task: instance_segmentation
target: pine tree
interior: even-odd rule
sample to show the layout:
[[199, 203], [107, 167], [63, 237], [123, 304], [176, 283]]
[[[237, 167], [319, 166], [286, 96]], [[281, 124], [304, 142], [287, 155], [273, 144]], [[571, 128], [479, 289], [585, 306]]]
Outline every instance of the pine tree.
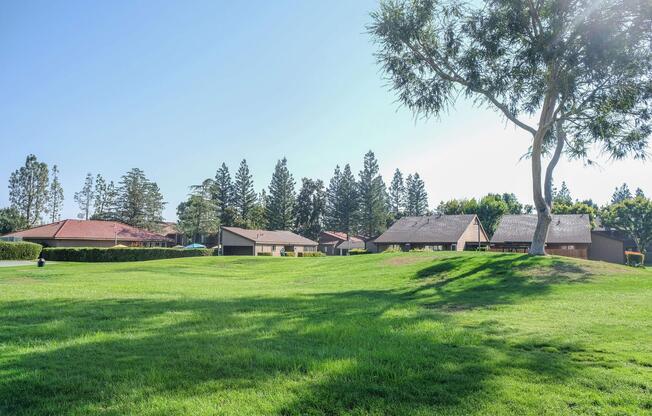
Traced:
[[93, 177], [91, 173], [87, 173], [85, 181], [81, 191], [74, 193], [74, 199], [78, 204], [81, 211], [81, 216], [86, 220], [88, 220], [90, 216], [93, 203], [94, 196], [93, 181]]
[[258, 195], [252, 209], [251, 209], [247, 227], [253, 229], [262, 229], [266, 227], [266, 208], [268, 199], [266, 193], [263, 188]]
[[24, 217], [28, 228], [40, 223], [42, 214], [45, 212], [48, 199], [49, 172], [47, 164], [38, 161], [35, 155], [29, 154], [26, 159], [25, 165], [12, 173], [9, 180], [9, 198], [11, 207], [16, 209], [22, 217]]
[[371, 150], [365, 154], [363, 168], [359, 173], [358, 191], [360, 214], [360, 232], [367, 236], [372, 236], [377, 235], [384, 231], [388, 215], [387, 208], [387, 201], [386, 188], [383, 180], [379, 173], [378, 163], [373, 152]]
[[336, 210], [337, 222], [337, 226], [336, 231], [340, 231], [349, 234], [357, 233], [359, 228], [358, 225], [359, 211], [359, 201], [356, 182], [350, 167], [347, 163], [342, 173], [338, 191], [337, 199], [338, 203]]
[[178, 229], [187, 236], [194, 242], [202, 242], [201, 237], [216, 233], [220, 225], [216, 201], [214, 198], [215, 190], [215, 182], [211, 179], [207, 179], [202, 184], [192, 186], [188, 200], [180, 204], [177, 209], [178, 223]]
[[312, 180], [308, 178], [302, 178], [302, 186], [299, 192], [296, 203], [296, 215], [294, 227], [295, 232], [305, 237], [312, 239], [317, 239], [323, 227], [325, 204], [325, 198], [324, 183], [320, 180]]
[[564, 180], [560, 189], [553, 188], [553, 204], [564, 205], [573, 205], [573, 200], [569, 190]]
[[47, 210], [48, 210], [51, 222], [55, 222], [61, 220], [61, 214], [63, 206], [64, 195], [62, 186], [59, 179], [59, 171], [57, 165], [54, 165], [52, 169], [52, 181], [51, 179], [48, 195], [48, 203]]
[[425, 184], [417, 172], [413, 175], [408, 175], [406, 182], [407, 195], [406, 204], [406, 214], [410, 216], [419, 216], [427, 213], [428, 206], [427, 193], [425, 190]]
[[232, 205], [233, 201], [233, 184], [229, 170], [226, 164], [222, 163], [221, 167], [217, 171], [215, 177], [215, 194], [214, 198], [217, 206], [218, 214], [219, 215], [221, 224], [225, 226], [231, 226], [234, 222], [234, 213]]
[[233, 198], [233, 205], [236, 216], [234, 223], [239, 226], [244, 227], [248, 226], [247, 222], [250, 220], [250, 213], [256, 202], [256, 193], [254, 189], [252, 176], [250, 173], [246, 160], [243, 159], [236, 174], [235, 179], [232, 196]]
[[287, 160], [284, 158], [277, 162], [269, 187], [269, 194], [267, 198], [266, 213], [266, 217], [267, 227], [272, 230], [287, 230], [291, 229], [294, 223], [294, 214], [295, 192], [294, 190], [295, 182], [287, 167]]
[[620, 187], [616, 187], [612, 196], [611, 203], [614, 204], [621, 202], [627, 199], [631, 199], [632, 197], [631, 191], [626, 183], [622, 183], [624, 184]]
[[159, 189], [158, 185], [147, 178], [141, 169], [134, 168], [122, 176], [118, 191], [118, 195], [116, 201], [116, 215], [117, 219], [127, 224], [155, 231], [159, 228], [162, 221], [162, 213], [165, 203]]
[[645, 198], [645, 195], [642, 189], [641, 188], [637, 188], [635, 192], [635, 197], [640, 197]]
[[93, 219], [106, 220], [113, 219], [117, 216], [115, 212], [116, 208], [117, 190], [113, 181], [107, 183], [100, 173], [95, 177], [94, 202], [94, 211], [91, 218]]
[[342, 179], [342, 174], [339, 165], [336, 165], [333, 175], [329, 182], [329, 186], [326, 190], [326, 201], [324, 222], [327, 229], [336, 231], [339, 230], [340, 224], [338, 212], [340, 192], [340, 187]]
[[400, 170], [396, 169], [391, 182], [389, 190], [389, 201], [390, 211], [394, 216], [395, 218], [399, 218], [403, 211], [405, 206], [406, 192], [403, 176]]

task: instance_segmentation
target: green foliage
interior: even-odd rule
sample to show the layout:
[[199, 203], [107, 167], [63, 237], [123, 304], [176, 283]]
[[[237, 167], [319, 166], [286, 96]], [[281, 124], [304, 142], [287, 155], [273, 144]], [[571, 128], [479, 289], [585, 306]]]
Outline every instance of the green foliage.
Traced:
[[29, 154], [26, 159], [25, 165], [12, 173], [9, 180], [9, 196], [10, 206], [18, 211], [26, 221], [29, 228], [39, 223], [47, 209], [48, 195], [49, 173], [47, 164], [38, 161], [35, 155]]
[[553, 188], [553, 201], [552, 199], [553, 210], [555, 204], [564, 205], [573, 205], [573, 199], [567, 186], [564, 180], [560, 189]]
[[265, 209], [265, 215], [267, 228], [271, 230], [290, 230], [294, 224], [295, 182], [287, 167], [287, 160], [285, 157], [277, 162], [269, 187], [269, 194], [267, 198]]
[[585, 214], [589, 216], [590, 223], [592, 228], [596, 227], [595, 221], [597, 214], [597, 210], [593, 207], [584, 202], [577, 202], [569, 204], [565, 204], [557, 203], [553, 204], [552, 209], [552, 214]]
[[326, 200], [326, 195], [323, 181], [319, 180], [314, 180], [307, 178], [302, 178], [302, 185], [297, 197], [295, 209], [295, 218], [294, 231], [303, 236], [313, 240], [317, 239], [320, 232], [323, 228], [324, 215]]
[[221, 224], [225, 226], [232, 226], [234, 223], [236, 214], [233, 205], [233, 197], [234, 187], [229, 170], [226, 164], [222, 163], [221, 167], [217, 171], [215, 177], [215, 189], [214, 198], [216, 203]]
[[371, 252], [365, 249], [362, 249], [356, 248], [348, 251], [348, 255], [352, 256], [354, 255], [358, 255], [371, 254]]
[[427, 214], [428, 210], [428, 197], [425, 188], [425, 184], [418, 173], [413, 174], [415, 175], [409, 174], [406, 180], [406, 215], [411, 216], [419, 216]]
[[116, 219], [116, 203], [118, 195], [118, 191], [113, 181], [108, 182], [103, 178], [101, 174], [98, 174], [95, 179], [94, 198], [94, 209], [92, 219], [103, 220], [109, 220]]
[[477, 214], [485, 230], [491, 237], [503, 215], [510, 214], [522, 214], [524, 209], [523, 205], [519, 203], [515, 195], [510, 193], [498, 194], [489, 193], [478, 202], [475, 198], [459, 200], [455, 199], [440, 203], [437, 209], [438, 212], [447, 215], [472, 214]]
[[28, 223], [26, 218], [22, 216], [18, 209], [11, 207], [9, 208], [4, 208], [0, 209], [0, 235], [10, 233], [24, 229], [28, 227]]
[[357, 231], [359, 214], [359, 197], [357, 191], [357, 186], [349, 164], [346, 164], [342, 172], [337, 165], [331, 178], [327, 192], [326, 219], [326, 227], [330, 230], [338, 231], [348, 233], [353, 233]]
[[327, 254], [317, 251], [313, 252], [300, 252], [298, 253], [298, 257], [325, 257], [326, 255]]
[[359, 232], [366, 236], [373, 236], [381, 234], [386, 228], [387, 218], [389, 214], [388, 209], [387, 191], [383, 180], [379, 173], [379, 168], [378, 163], [373, 152], [370, 151], [365, 154], [364, 159], [363, 168], [359, 173], [359, 180], [357, 184], [360, 214], [359, 217]]
[[57, 261], [84, 262], [124, 262], [166, 259], [187, 257], [210, 256], [217, 254], [213, 249], [187, 249], [165, 248], [106, 248], [77, 247], [73, 248], [43, 248], [43, 256], [46, 260]]
[[191, 186], [191, 193], [187, 201], [181, 203], [177, 208], [178, 224], [178, 229], [194, 242], [198, 242], [200, 237], [217, 233], [220, 225], [216, 201], [213, 197], [214, 193], [214, 183], [211, 179], [207, 179], [200, 185]]
[[118, 194], [116, 202], [116, 212], [117, 220], [136, 227], [147, 229], [153, 231], [157, 231], [163, 219], [161, 215], [166, 204], [157, 184], [149, 180], [141, 169], [134, 168], [122, 176], [118, 190]]
[[389, 189], [388, 195], [390, 211], [394, 218], [398, 220], [404, 211], [406, 199], [406, 190], [402, 172], [397, 168], [394, 173]]
[[254, 188], [252, 175], [251, 175], [246, 161], [244, 158], [240, 164], [238, 171], [236, 173], [232, 196], [233, 206], [235, 210], [236, 218], [233, 220], [235, 225], [247, 228], [251, 221], [251, 211], [255, 206], [257, 197]]
[[10, 242], [0, 241], [0, 260], [32, 260], [37, 258], [41, 252], [42, 248], [41, 245], [29, 242]]
[[627, 199], [628, 199], [632, 198], [632, 194], [627, 184], [623, 183], [621, 187], [616, 187], [613, 194], [611, 199], [611, 203], [614, 204], [619, 203]]
[[74, 200], [78, 205], [81, 212], [82, 217], [87, 221], [91, 216], [95, 196], [94, 193], [94, 188], [93, 177], [91, 173], [87, 173], [84, 184], [81, 190], [74, 194]]
[[271, 256], [274, 254], [270, 252], [260, 252], [255, 255], [260, 256]]
[[296, 253], [292, 251], [283, 251], [282, 253], [281, 251], [281, 256], [286, 257], [296, 257]]
[[62, 186], [59, 177], [59, 169], [55, 164], [52, 169], [52, 177], [50, 182], [48, 194], [47, 211], [51, 222], [55, 222], [61, 220], [61, 212], [63, 207], [64, 195]]
[[652, 241], [652, 200], [641, 196], [633, 198], [627, 199], [611, 205], [602, 210], [600, 214], [602, 223], [605, 227], [612, 228], [623, 232], [632, 238], [635, 242], [639, 251], [645, 255], [648, 246]]

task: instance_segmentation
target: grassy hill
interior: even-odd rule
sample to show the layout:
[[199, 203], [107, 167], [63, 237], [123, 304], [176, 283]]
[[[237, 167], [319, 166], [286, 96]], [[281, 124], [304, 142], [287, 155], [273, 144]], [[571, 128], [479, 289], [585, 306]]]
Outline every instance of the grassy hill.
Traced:
[[0, 414], [125, 414], [166, 415], [205, 414], [355, 415], [496, 414], [642, 414], [652, 412], [652, 271], [562, 258], [531, 258], [523, 255], [483, 253], [416, 253], [324, 258], [196, 258], [120, 264], [51, 264], [44, 268], [0, 268]]

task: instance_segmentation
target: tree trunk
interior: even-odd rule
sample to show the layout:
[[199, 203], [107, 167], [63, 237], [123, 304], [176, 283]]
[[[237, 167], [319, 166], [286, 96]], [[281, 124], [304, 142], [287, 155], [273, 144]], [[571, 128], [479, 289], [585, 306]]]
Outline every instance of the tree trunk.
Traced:
[[[538, 130], [534, 136], [532, 148], [532, 164], [533, 196], [535, 207], [537, 211], [537, 224], [529, 251], [529, 255], [545, 255], [545, 245], [548, 229], [552, 220], [550, 206], [547, 202], [542, 187], [542, 160], [543, 142], [548, 130], [548, 126], [553, 117], [556, 100], [556, 94], [553, 81], [548, 88], [540, 117]], [[548, 169], [550, 173], [550, 184], [552, 180], [552, 176], [553, 164], [552, 169]]]

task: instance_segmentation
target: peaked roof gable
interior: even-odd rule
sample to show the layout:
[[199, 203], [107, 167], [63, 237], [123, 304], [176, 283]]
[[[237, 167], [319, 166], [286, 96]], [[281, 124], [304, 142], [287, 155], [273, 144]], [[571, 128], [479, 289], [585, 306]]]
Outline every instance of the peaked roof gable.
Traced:
[[[591, 244], [591, 230], [589, 216], [585, 214], [553, 214], [546, 241], [547, 243], [566, 244], [571, 244], [575, 243], [584, 244]], [[537, 220], [537, 215], [505, 215], [501, 219], [491, 240], [491, 243], [531, 243], [536, 226]]]
[[289, 231], [252, 230], [235, 227], [228, 227], [224, 226], [222, 229], [247, 239], [256, 243], [265, 244], [277, 244], [281, 245], [285, 244], [290, 245], [299, 245], [316, 246], [318, 243]]
[[375, 240], [376, 243], [386, 244], [397, 243], [457, 243], [463, 234], [476, 217], [474, 214], [458, 215], [443, 215], [409, 217], [402, 218], [396, 222], [384, 233]]

